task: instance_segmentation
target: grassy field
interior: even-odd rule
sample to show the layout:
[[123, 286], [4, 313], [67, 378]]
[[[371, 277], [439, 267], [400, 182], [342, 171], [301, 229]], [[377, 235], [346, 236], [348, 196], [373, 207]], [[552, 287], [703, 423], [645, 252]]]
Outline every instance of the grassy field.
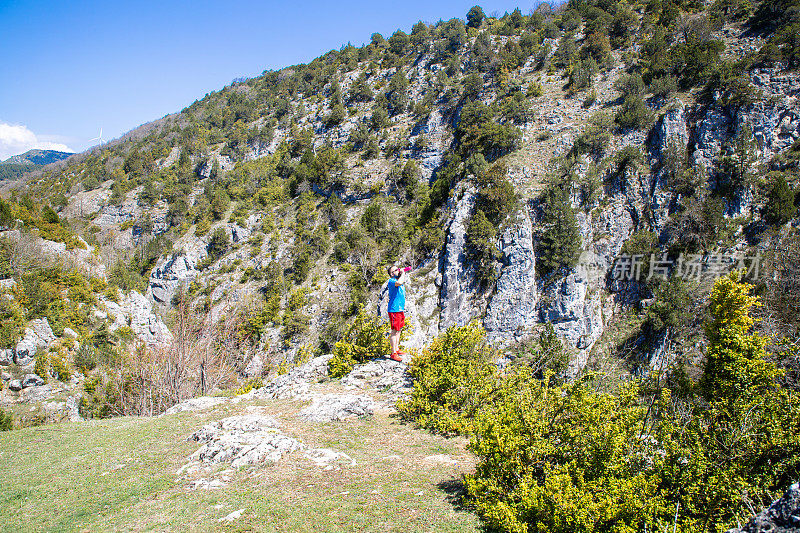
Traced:
[[[224, 465], [179, 473], [199, 444], [186, 438], [208, 421], [244, 412], [248, 405], [227, 403], [204, 413], [187, 412], [160, 418], [125, 418], [45, 426], [0, 433], [0, 523], [4, 531], [424, 531], [480, 531], [480, 525], [475, 515], [460, 506], [458, 478], [474, 464], [463, 439], [445, 439], [413, 428], [384, 411], [371, 417], [326, 424], [303, 423], [295, 414], [304, 404], [295, 400], [251, 403], [281, 421], [283, 432], [302, 441], [309, 448], [325, 447], [349, 454], [357, 464], [346, 463], [327, 471], [295, 451], [276, 464], [236, 470]], [[191, 490], [190, 483], [199, 478], [226, 482], [222, 488]], [[219, 520], [242, 508], [240, 518], [227, 522]]]

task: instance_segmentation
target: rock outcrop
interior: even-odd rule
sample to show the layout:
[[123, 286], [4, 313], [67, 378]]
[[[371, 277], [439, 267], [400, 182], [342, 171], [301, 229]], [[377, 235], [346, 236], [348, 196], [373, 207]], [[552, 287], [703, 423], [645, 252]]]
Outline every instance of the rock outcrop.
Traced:
[[379, 391], [387, 395], [388, 405], [393, 406], [397, 400], [402, 398], [411, 392], [413, 383], [406, 364], [387, 359], [377, 359], [357, 366], [346, 376], [340, 381], [347, 389], [366, 389]]
[[33, 362], [39, 349], [44, 349], [56, 338], [48, 322], [47, 318], [41, 318], [29, 322], [25, 330], [23, 338], [19, 341], [14, 349], [13, 362], [20, 366], [26, 366]]
[[278, 421], [271, 417], [253, 414], [225, 418], [204, 426], [190, 436], [189, 440], [205, 443], [190, 457], [203, 463], [215, 463], [230, 462], [233, 467], [237, 467], [267, 463], [274, 463], [280, 460], [285, 454], [303, 447], [301, 442], [284, 434], [278, 429], [279, 425]]
[[187, 284], [193, 279], [199, 275], [198, 263], [207, 256], [206, 246], [204, 242], [194, 236], [183, 241], [183, 251], [171, 254], [160, 259], [150, 274], [147, 296], [155, 302], [168, 305], [180, 287]]
[[313, 400], [311, 405], [301, 411], [300, 416], [307, 421], [321, 423], [339, 421], [352, 417], [359, 417], [372, 415], [377, 406], [376, 402], [369, 396], [362, 395], [340, 394], [328, 394]]
[[440, 304], [441, 310], [438, 330], [442, 331], [453, 325], [464, 326], [479, 314], [474, 307], [472, 300], [478, 289], [478, 284], [474, 270], [467, 258], [466, 232], [468, 221], [474, 210], [476, 201], [476, 191], [474, 187], [467, 187], [460, 198], [453, 206], [453, 215], [447, 231], [446, 243], [441, 267], [442, 277], [440, 295]]
[[785, 492], [783, 496], [758, 514], [744, 527], [730, 530], [726, 533], [800, 533], [800, 483], [795, 483]]
[[[552, 322], [555, 330], [558, 335], [572, 346], [583, 352], [589, 350], [600, 336], [603, 330], [602, 309], [602, 294], [598, 291], [591, 291], [589, 285], [589, 274], [586, 268], [580, 264], [573, 273], [545, 288], [543, 298], [544, 304], [541, 308], [542, 321]], [[580, 360], [577, 365], [582, 366]]]
[[270, 399], [285, 399], [308, 398], [310, 385], [328, 377], [328, 362], [333, 354], [326, 354], [317, 357], [299, 366], [292, 369], [284, 375], [279, 376], [270, 383], [243, 396], [245, 397], [249, 395], [257, 398]]
[[526, 333], [533, 327], [537, 320], [536, 308], [538, 299], [535, 270], [535, 256], [533, 248], [533, 233], [531, 221], [526, 211], [522, 211], [500, 237], [500, 247], [503, 254], [503, 267], [500, 273], [494, 294], [487, 308], [484, 324], [489, 340], [509, 340]]
[[115, 319], [109, 330], [114, 331], [125, 326], [130, 327], [134, 334], [148, 345], [165, 345], [170, 343], [173, 337], [167, 326], [153, 311], [151, 301], [137, 291], [131, 291], [122, 297], [118, 303], [105, 299], [101, 299]]

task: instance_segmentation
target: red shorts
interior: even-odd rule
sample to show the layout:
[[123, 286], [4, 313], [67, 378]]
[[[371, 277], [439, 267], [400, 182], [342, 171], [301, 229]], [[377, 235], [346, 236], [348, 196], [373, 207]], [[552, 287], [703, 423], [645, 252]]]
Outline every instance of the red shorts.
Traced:
[[390, 312], [388, 313], [390, 320], [390, 326], [392, 330], [400, 331], [404, 327], [405, 323], [405, 319], [404, 312]]

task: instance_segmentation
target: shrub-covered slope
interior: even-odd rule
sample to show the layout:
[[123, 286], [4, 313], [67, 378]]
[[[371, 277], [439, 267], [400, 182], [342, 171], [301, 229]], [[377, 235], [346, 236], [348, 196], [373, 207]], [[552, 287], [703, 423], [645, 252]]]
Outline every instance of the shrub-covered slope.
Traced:
[[[138, 290], [177, 328], [182, 316], [204, 317], [193, 328], [204, 335], [222, 331], [240, 373], [258, 375], [290, 363], [300, 353], [331, 352], [363, 305], [372, 307], [387, 264], [400, 261], [414, 267], [408, 303], [412, 326], [407, 345], [421, 347], [446, 327], [480, 319], [491, 341], [504, 345], [526, 342], [548, 323], [570, 352], [570, 373], [593, 367], [615, 376], [695, 361], [702, 356], [701, 311], [713, 277], [735, 266], [746, 266], [764, 297], [762, 327], [776, 333], [772, 354], [797, 336], [797, 293], [792, 252], [797, 249], [798, 123], [795, 27], [796, 7], [792, 2], [674, 1], [625, 2], [573, 0], [555, 9], [544, 4], [528, 15], [519, 10], [492, 18], [476, 7], [467, 18], [416, 25], [386, 38], [376, 33], [364, 47], [345, 46], [309, 62], [238, 81], [176, 113], [39, 173], [12, 193], [14, 202], [33, 200], [47, 206], [92, 248], [105, 266], [105, 282], [126, 294]], [[626, 270], [619, 258], [640, 259]], [[780, 356], [790, 370], [797, 360]]]

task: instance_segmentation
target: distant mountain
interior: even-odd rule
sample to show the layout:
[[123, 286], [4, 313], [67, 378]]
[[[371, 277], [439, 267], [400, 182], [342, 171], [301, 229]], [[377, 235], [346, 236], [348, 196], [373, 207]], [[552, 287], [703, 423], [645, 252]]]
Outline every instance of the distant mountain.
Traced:
[[32, 149], [22, 154], [15, 155], [0, 163], [0, 181], [11, 179], [15, 179], [21, 176], [25, 173], [51, 163], [63, 160], [73, 154], [71, 153], [51, 150]]
[[65, 159], [74, 154], [70, 153], [52, 150], [32, 149], [20, 155], [15, 155], [2, 162], [2, 164], [40, 165], [45, 165]]

